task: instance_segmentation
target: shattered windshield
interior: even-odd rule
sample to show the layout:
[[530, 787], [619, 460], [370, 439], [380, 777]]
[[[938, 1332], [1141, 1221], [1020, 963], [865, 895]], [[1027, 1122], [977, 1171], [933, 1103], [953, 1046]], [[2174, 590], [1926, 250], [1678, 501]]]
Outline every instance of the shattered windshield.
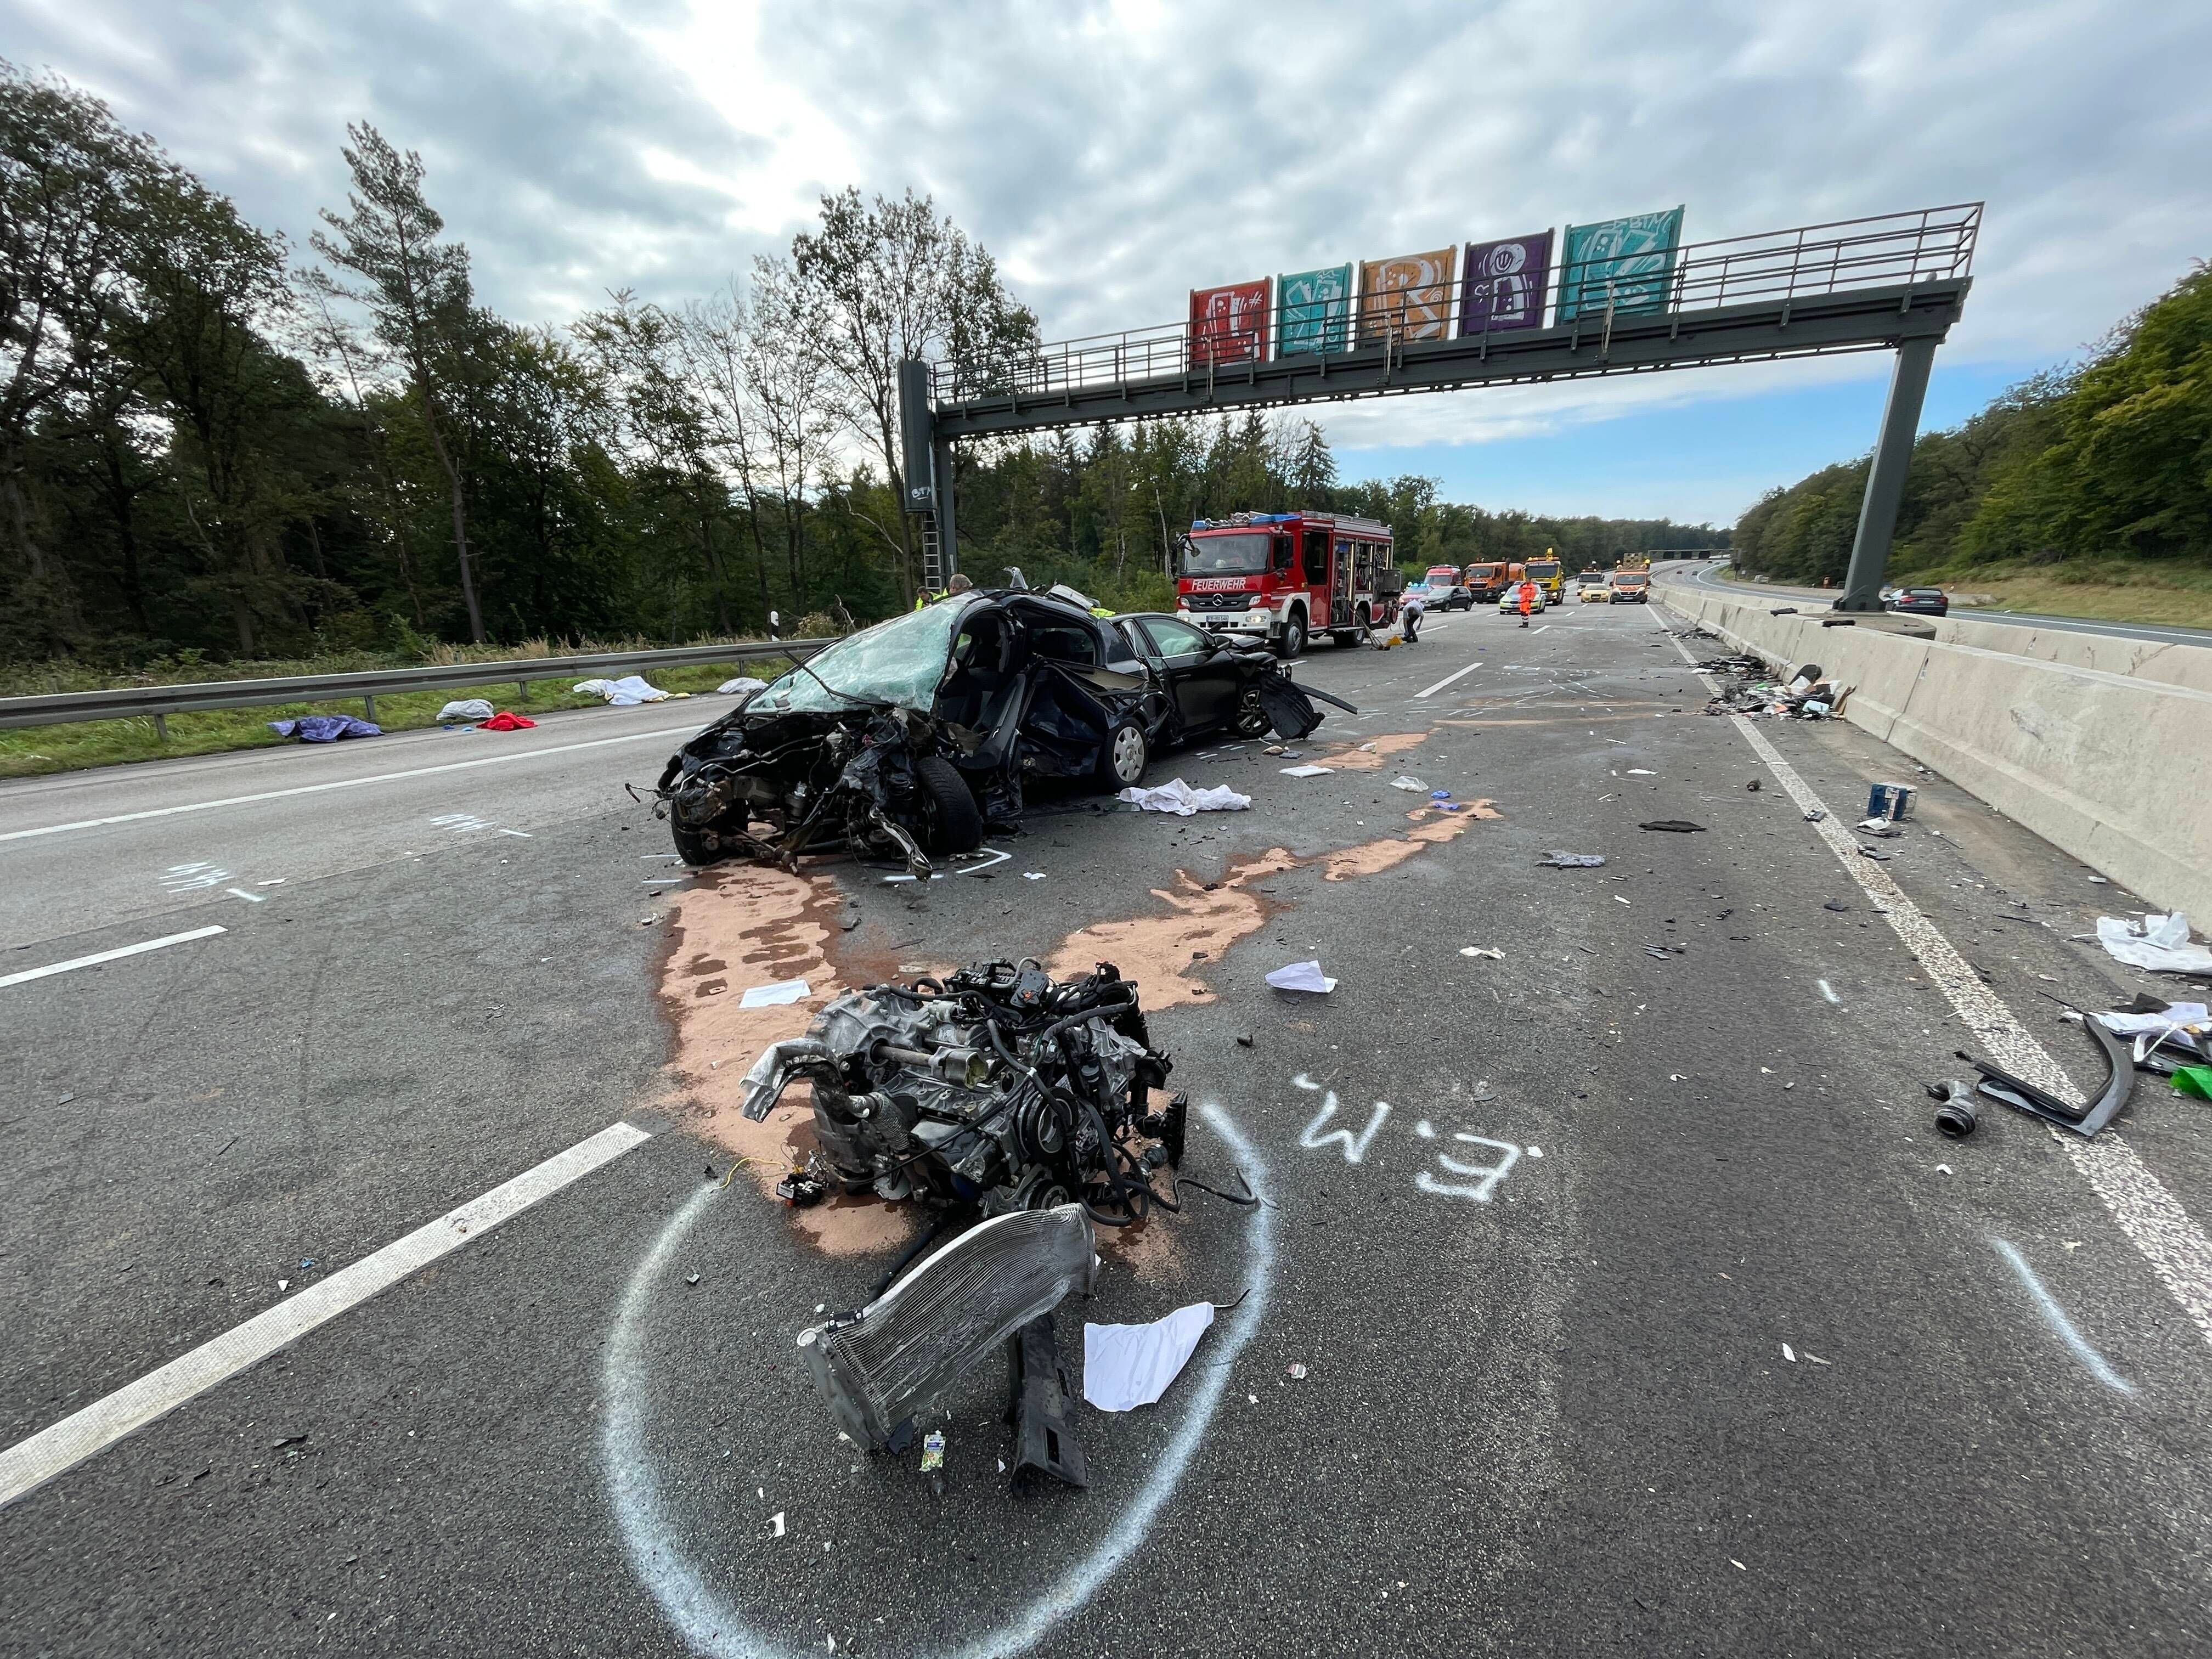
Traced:
[[867, 702], [887, 703], [928, 714], [946, 668], [951, 641], [959, 619], [969, 605], [946, 599], [866, 629], [826, 647], [760, 694], [750, 708], [777, 712], [836, 712], [854, 709]]
[[1187, 538], [1182, 555], [1182, 574], [1188, 576], [1259, 574], [1267, 570], [1270, 538], [1267, 532], [1243, 532], [1214, 535], [1195, 536]]

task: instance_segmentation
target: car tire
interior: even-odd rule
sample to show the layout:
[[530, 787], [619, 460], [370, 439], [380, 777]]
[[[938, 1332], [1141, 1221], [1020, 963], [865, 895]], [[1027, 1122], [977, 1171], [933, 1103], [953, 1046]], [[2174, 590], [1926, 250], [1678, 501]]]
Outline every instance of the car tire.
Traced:
[[1283, 634], [1277, 647], [1279, 656], [1286, 660], [1297, 659], [1304, 653], [1308, 640], [1308, 629], [1304, 612], [1294, 608], [1285, 620]]
[[1241, 694], [1238, 711], [1231, 728], [1239, 738], [1253, 739], [1264, 736], [1272, 726], [1272, 720], [1262, 706], [1256, 686], [1248, 686]]
[[1107, 733], [1094, 774], [1096, 781], [1103, 789], [1115, 792], [1139, 785], [1149, 762], [1149, 743], [1141, 724], [1133, 717], [1124, 716]]
[[958, 770], [942, 757], [927, 756], [916, 760], [915, 769], [921, 823], [920, 840], [925, 852], [932, 855], [955, 854], [975, 850], [984, 839], [984, 820], [974, 794]]
[[669, 821], [674, 846], [678, 855], [688, 866], [703, 867], [718, 862], [728, 855], [720, 848], [719, 841], [712, 830], [698, 829], [685, 824], [672, 814]]

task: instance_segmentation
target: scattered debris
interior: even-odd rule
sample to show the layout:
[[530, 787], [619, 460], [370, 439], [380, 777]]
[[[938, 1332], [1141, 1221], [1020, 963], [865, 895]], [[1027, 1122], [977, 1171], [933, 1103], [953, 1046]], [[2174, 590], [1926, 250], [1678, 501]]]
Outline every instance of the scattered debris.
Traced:
[[1781, 1345], [1783, 1355], [1786, 1361], [1793, 1364], [1796, 1362], [1796, 1355], [1790, 1345], [1785, 1342]]
[[1970, 1103], [1973, 1089], [1963, 1082], [1948, 1081], [1924, 1085], [1930, 1097], [1939, 1103], [1935, 1116], [1936, 1130], [1949, 1139], [1962, 1139], [1972, 1134], [1977, 1126], [1977, 1117]]
[[1817, 807], [1806, 811], [1803, 815], [1805, 822], [1818, 823], [1823, 821], [1827, 816], [1825, 809]]
[[2096, 936], [2109, 955], [2120, 962], [2151, 971], [2212, 975], [2212, 949], [2192, 943], [2187, 915], [2177, 911], [2166, 915], [2148, 915], [2135, 921], [2101, 916], [2096, 923]]
[[750, 987], [741, 996], [739, 1006], [744, 1009], [788, 1005], [800, 1001], [810, 994], [809, 982], [802, 978]]
[[1869, 819], [1893, 823], [1907, 818], [1917, 789], [1910, 785], [1877, 783], [1870, 786], [1866, 813]]
[[1309, 1370], [1302, 1362], [1292, 1362], [1286, 1367], [1286, 1374], [1293, 1380], [1304, 1380], [1309, 1376]]
[[670, 694], [652, 686], [641, 676], [631, 675], [618, 679], [592, 678], [574, 684], [571, 690], [577, 695], [599, 696], [611, 706], [627, 707], [668, 700]]
[[1121, 789], [1115, 799], [1138, 806], [1140, 810], [1188, 817], [1201, 811], [1247, 810], [1251, 805], [1251, 798], [1224, 786], [1195, 790], [1179, 776], [1164, 785], [1148, 787], [1133, 787]]
[[1757, 778], [1753, 778], [1747, 782], [1746, 786], [1747, 790], [1751, 793], [1759, 793], [1762, 788], [1762, 781]]
[[1850, 907], [1842, 902], [1831, 900], [1825, 902], [1823, 908], [1827, 910], [1838, 913], [1848, 913]]
[[1048, 872], [1024, 872], [1024, 879], [1036, 880], [1047, 878]]
[[1869, 818], [1853, 826], [1858, 832], [1882, 839], [1895, 839], [1903, 836], [1904, 831], [1890, 820], [1881, 818]]
[[2177, 1092], [2212, 1102], [2212, 1066], [2178, 1066], [2171, 1074], [2172, 1085]]
[[1473, 946], [1461, 948], [1459, 952], [1462, 957], [1487, 958], [1500, 961], [1504, 959], [1503, 950]]
[[945, 1437], [942, 1431], [932, 1431], [925, 1437], [920, 1468], [924, 1474], [943, 1468], [945, 1445]]
[[779, 1511], [769, 1516], [770, 1537], [780, 1538], [786, 1534], [785, 1512]]
[[1538, 860], [1539, 867], [1571, 868], [1591, 867], [1602, 867], [1606, 861], [1602, 855], [1577, 854], [1560, 850], [1553, 850], [1544, 859]]
[[1266, 983], [1279, 990], [1323, 994], [1333, 992], [1338, 981], [1334, 978], [1324, 975], [1317, 961], [1310, 960], [1286, 965], [1266, 974]]
[[1410, 775], [1401, 775], [1391, 781], [1391, 787], [1411, 793], [1427, 793], [1431, 787], [1425, 781]]
[[1158, 1402], [1184, 1366], [1215, 1316], [1212, 1302], [1200, 1302], [1180, 1309], [1149, 1324], [1085, 1325], [1084, 1399], [1101, 1411], [1121, 1412]]
[[1705, 827], [1686, 820], [1664, 819], [1643, 823], [1638, 827], [1644, 830], [1678, 833], [1700, 833], [1705, 831]]
[[1302, 778], [1329, 775], [1334, 769], [1310, 763], [1299, 766], [1279, 769], [1283, 775]]
[[312, 715], [267, 722], [269, 728], [282, 737], [295, 738], [304, 743], [327, 743], [346, 738], [382, 735], [382, 728], [364, 720], [343, 715]]
[[1237, 1036], [1235, 1040], [1238, 1047], [1248, 1048], [1254, 1047], [1255, 1038], [1253, 1034], [1248, 1032]]
[[1711, 659], [1697, 665], [1698, 672], [1719, 676], [1729, 682], [1709, 701], [1703, 712], [1708, 714], [1768, 715], [1799, 719], [1822, 719], [1840, 712], [1853, 687], [1822, 678], [1823, 671], [1816, 665], [1805, 665], [1785, 685], [1771, 678], [1763, 660], [1751, 654]]
[[1858, 848], [1860, 855], [1878, 861], [1888, 861], [1894, 856], [1890, 854], [1881, 852], [1872, 848], [1862, 845]]
[[1632, 768], [1626, 769], [1626, 775], [1658, 775], [1655, 771], [1646, 769]]
[[2092, 1037], [2108, 1064], [2108, 1074], [2101, 1091], [2083, 1103], [2070, 1102], [2051, 1093], [1961, 1049], [1957, 1055], [1982, 1074], [1975, 1092], [2087, 1138], [2094, 1137], [2128, 1103], [2135, 1075], [2130, 1052], [2117, 1035], [2098, 1021], [2085, 1021], [2081, 1029]]

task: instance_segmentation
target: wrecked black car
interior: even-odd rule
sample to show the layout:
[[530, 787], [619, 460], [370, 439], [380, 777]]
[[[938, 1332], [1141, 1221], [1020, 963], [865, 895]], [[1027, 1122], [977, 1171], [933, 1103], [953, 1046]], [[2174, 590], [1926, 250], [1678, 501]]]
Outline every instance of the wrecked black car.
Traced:
[[1164, 616], [1104, 617], [1049, 593], [1010, 590], [957, 595], [866, 629], [827, 647], [690, 740], [670, 761], [655, 791], [680, 856], [695, 866], [741, 855], [790, 865], [801, 852], [837, 849], [902, 859], [915, 874], [927, 874], [933, 859], [974, 850], [989, 824], [1018, 819], [1029, 781], [1045, 777], [1115, 790], [1139, 783], [1153, 750], [1214, 732], [1303, 738], [1322, 721], [1312, 699], [1352, 706], [1293, 683], [1266, 651], [1241, 649]]

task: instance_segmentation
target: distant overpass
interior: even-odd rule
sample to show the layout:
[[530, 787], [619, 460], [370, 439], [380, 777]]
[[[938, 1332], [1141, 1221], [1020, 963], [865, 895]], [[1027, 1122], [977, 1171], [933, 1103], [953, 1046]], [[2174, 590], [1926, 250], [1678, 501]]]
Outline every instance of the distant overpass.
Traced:
[[[1346, 298], [1355, 327], [1344, 330], [1340, 352], [1279, 351], [1225, 362], [1218, 337], [1194, 333], [1190, 321], [901, 368], [908, 508], [926, 515], [925, 544], [949, 571], [957, 562], [957, 506], [951, 488], [951, 445], [963, 440], [1250, 408], [1267, 408], [1871, 350], [1895, 350], [1897, 359], [1840, 610], [1875, 611], [1934, 353], [1963, 311], [1983, 209], [1977, 202], [1688, 245], [1676, 252], [1670, 276], [1651, 278], [1620, 306], [1611, 297], [1612, 258], [1547, 265], [1541, 293], [1583, 295], [1572, 314], [1540, 326], [1494, 330], [1486, 310], [1480, 328], [1466, 332], [1419, 308], [1413, 289]], [[1279, 304], [1265, 340], [1279, 344], [1287, 307]]]

